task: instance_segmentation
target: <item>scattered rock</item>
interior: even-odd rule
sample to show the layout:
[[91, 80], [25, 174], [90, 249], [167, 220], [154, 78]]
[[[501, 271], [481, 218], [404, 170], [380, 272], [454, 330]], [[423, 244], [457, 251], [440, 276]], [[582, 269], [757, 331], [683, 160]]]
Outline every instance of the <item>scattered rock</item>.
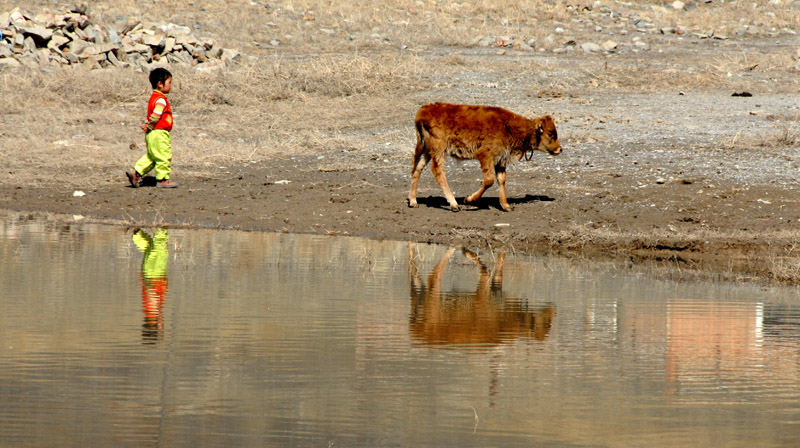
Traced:
[[581, 45], [581, 49], [582, 49], [584, 53], [594, 53], [601, 52], [603, 51], [602, 47], [592, 42], [586, 42], [582, 44]]
[[10, 57], [6, 58], [7, 57], [0, 57], [0, 68], [7, 67], [20, 67], [21, 63], [17, 61], [17, 60]]
[[610, 40], [606, 40], [601, 46], [603, 50], [609, 52], [614, 51], [618, 48], [618, 43], [614, 41]]
[[535, 51], [534, 46], [536, 42], [535, 38], [528, 39], [527, 41], [513, 36], [488, 36], [476, 39], [472, 43], [473, 46], [484, 47], [490, 47], [511, 48], [515, 50], [528, 51]]

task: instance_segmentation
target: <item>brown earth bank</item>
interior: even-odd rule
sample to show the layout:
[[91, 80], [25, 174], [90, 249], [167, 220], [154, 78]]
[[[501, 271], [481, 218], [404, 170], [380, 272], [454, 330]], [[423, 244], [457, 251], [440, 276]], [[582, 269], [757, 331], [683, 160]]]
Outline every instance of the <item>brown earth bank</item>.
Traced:
[[[145, 72], [113, 68], [0, 70], [0, 134], [4, 166], [0, 178], [0, 208], [46, 215], [68, 222], [94, 221], [135, 226], [193, 227], [348, 236], [419, 241], [528, 254], [558, 254], [592, 260], [611, 260], [621, 267], [665, 265], [671, 277], [800, 284], [800, 199], [797, 194], [800, 163], [800, 112], [797, 91], [800, 38], [791, 30], [737, 35], [740, 16], [724, 17], [726, 4], [704, 4], [674, 11], [658, 4], [611, 2], [578, 8], [563, 2], [544, 2], [554, 15], [549, 22], [523, 19], [517, 29], [542, 34], [515, 47], [499, 37], [472, 44], [491, 30], [453, 29], [452, 34], [427, 43], [420, 32], [401, 34], [392, 20], [341, 21], [351, 34], [328, 34], [322, 11], [306, 12], [252, 3], [247, 17], [269, 14], [264, 21], [242, 22], [247, 35], [224, 45], [243, 49], [244, 61], [213, 74], [175, 66], [171, 100], [175, 114], [173, 178], [178, 189], [130, 188], [124, 174], [144, 151], [139, 125], [149, 93]], [[424, 170], [418, 194], [419, 208], [406, 207], [414, 139], [413, 117], [418, 107], [434, 101], [495, 105], [530, 117], [549, 114], [555, 118], [563, 151], [557, 158], [540, 153], [509, 165], [507, 186], [512, 212], [501, 211], [495, 185], [475, 206], [451, 213], [429, 169]], [[730, 26], [728, 37], [656, 27], [651, 16], [701, 21], [704, 7]], [[447, 162], [447, 178], [459, 202], [479, 187], [482, 175], [476, 162]], [[203, 14], [221, 14], [225, 11], [172, 11], [171, 21], [206, 23]], [[309, 45], [269, 44], [273, 29], [308, 39]], [[427, 17], [427, 2], [415, 2], [410, 6], [385, 12], [412, 18]], [[509, 28], [491, 9], [481, 17], [497, 29]], [[581, 45], [615, 39], [615, 47]], [[431, 17], [463, 9], [441, 11], [430, 5]], [[246, 31], [263, 28], [264, 36]]]
[[[795, 251], [800, 220], [800, 204], [795, 188], [768, 182], [746, 186], [718, 174], [718, 167], [732, 163], [723, 155], [708, 161], [709, 170], [694, 170], [683, 164], [655, 175], [643, 176], [634, 161], [611, 170], [589, 161], [595, 158], [583, 151], [580, 155], [565, 153], [557, 159], [542, 156], [533, 160], [537, 167], [528, 171], [510, 169], [509, 181], [511, 212], [501, 211], [495, 189], [490, 191], [476, 204], [457, 213], [450, 212], [437, 184], [429, 178], [420, 191], [418, 209], [407, 208], [407, 173], [402, 167], [388, 166], [380, 159], [362, 168], [338, 170], [316, 156], [273, 159], [267, 166], [233, 166], [215, 176], [181, 176], [179, 162], [175, 177], [180, 185], [174, 190], [146, 186], [135, 189], [125, 184], [122, 166], [116, 183], [83, 186], [84, 196], [74, 196], [75, 189], [54, 182], [45, 186], [23, 187], [2, 184], [0, 207], [62, 215], [67, 221], [88, 220], [137, 226], [193, 227], [352, 236], [428, 242], [529, 254], [556, 254], [619, 261], [621, 266], [664, 261], [670, 276], [711, 278], [765, 282], [796, 282], [800, 262]], [[459, 202], [480, 184], [477, 164], [450, 164], [450, 182]]]

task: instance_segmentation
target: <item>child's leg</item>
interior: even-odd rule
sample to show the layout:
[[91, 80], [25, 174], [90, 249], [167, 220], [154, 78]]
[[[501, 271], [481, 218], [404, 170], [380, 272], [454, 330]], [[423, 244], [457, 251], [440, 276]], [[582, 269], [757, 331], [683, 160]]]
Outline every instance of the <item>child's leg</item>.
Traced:
[[148, 153], [155, 165], [156, 177], [158, 181], [170, 179], [172, 154], [171, 143], [171, 136], [168, 131], [160, 130], [154, 130], [147, 133], [148, 145]]
[[144, 176], [154, 168], [155, 164], [151, 154], [151, 148], [153, 145], [150, 136], [153, 132], [153, 131], [146, 133], [145, 139], [147, 150], [146, 154], [139, 159], [134, 166], [135, 171], [142, 176]]
[[149, 154], [145, 154], [138, 160], [134, 166], [134, 170], [140, 175], [143, 176], [152, 170], [155, 165], [151, 159], [150, 160]]

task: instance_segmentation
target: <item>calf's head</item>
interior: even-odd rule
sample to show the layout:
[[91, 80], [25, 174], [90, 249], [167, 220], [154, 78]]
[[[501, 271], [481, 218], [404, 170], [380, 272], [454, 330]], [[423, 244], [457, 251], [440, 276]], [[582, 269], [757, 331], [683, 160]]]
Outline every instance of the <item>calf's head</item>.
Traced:
[[552, 155], [559, 155], [562, 149], [558, 140], [557, 130], [553, 118], [549, 115], [547, 115], [533, 119], [535, 131], [535, 143], [533, 149], [548, 153]]

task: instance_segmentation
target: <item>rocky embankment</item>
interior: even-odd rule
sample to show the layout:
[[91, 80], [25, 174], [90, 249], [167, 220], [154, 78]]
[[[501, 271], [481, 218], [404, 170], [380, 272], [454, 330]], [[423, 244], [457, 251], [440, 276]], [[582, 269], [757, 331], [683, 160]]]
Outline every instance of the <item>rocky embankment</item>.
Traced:
[[150, 65], [161, 61], [174, 65], [194, 66], [198, 69], [216, 69], [241, 57], [239, 51], [222, 47], [212, 38], [195, 36], [190, 28], [172, 23], [160, 24], [146, 23], [131, 17], [124, 23], [106, 24], [94, 23], [84, 4], [62, 13], [45, 13], [29, 14], [19, 8], [0, 13], [0, 68], [24, 66], [44, 68], [54, 66], [70, 66], [86, 64], [95, 68], [118, 67], [132, 67], [146, 70]]

